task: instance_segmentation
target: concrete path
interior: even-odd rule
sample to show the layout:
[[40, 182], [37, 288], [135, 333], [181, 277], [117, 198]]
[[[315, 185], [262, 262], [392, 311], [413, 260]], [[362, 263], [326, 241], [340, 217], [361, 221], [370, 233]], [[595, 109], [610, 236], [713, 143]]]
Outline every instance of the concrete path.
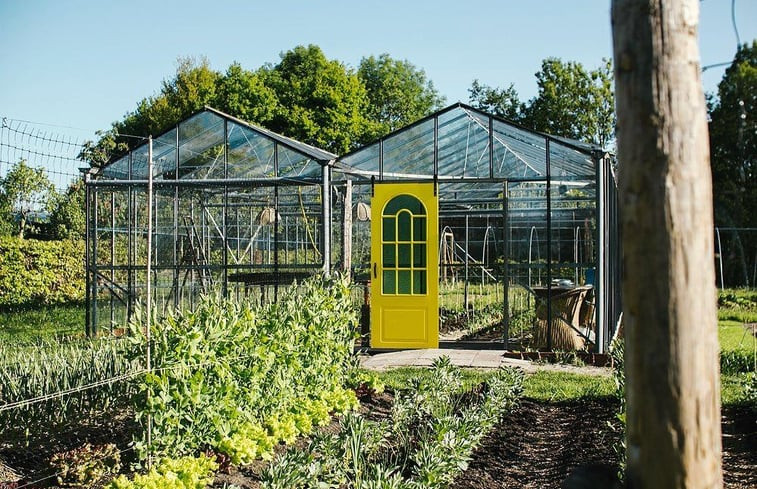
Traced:
[[550, 364], [517, 359], [505, 358], [501, 351], [492, 350], [425, 349], [418, 350], [407, 350], [384, 353], [365, 354], [361, 358], [361, 364], [365, 369], [380, 371], [406, 366], [429, 367], [435, 359], [447, 355], [453, 364], [461, 367], [486, 369], [504, 366], [519, 367], [527, 373], [531, 373], [544, 370], [570, 372], [587, 375], [604, 376], [611, 375], [611, 368], [588, 366], [577, 366], [558, 364]]

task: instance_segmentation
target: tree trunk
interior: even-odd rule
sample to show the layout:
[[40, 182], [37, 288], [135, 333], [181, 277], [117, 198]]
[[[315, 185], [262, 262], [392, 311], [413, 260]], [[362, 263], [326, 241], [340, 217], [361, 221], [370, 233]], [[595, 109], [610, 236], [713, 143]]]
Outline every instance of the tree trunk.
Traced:
[[24, 230], [26, 226], [26, 215], [22, 210], [19, 214], [19, 223], [18, 238], [22, 240], [24, 239]]
[[714, 263], [712, 196], [705, 103], [701, 86], [697, 40], [698, 0], [613, 0], [612, 11], [618, 121], [618, 148], [624, 257], [623, 303], [626, 326], [627, 476], [630, 488], [722, 488], [719, 372]]

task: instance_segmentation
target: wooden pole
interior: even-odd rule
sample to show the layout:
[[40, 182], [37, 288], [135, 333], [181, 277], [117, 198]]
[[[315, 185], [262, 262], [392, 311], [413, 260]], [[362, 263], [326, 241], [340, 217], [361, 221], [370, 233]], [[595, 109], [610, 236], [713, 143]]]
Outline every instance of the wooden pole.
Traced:
[[612, 10], [618, 127], [618, 150], [624, 259], [623, 297], [626, 340], [627, 435], [627, 477], [630, 488], [722, 488], [719, 371], [714, 264], [712, 193], [705, 102], [701, 85], [697, 40], [698, 0], [613, 0]]

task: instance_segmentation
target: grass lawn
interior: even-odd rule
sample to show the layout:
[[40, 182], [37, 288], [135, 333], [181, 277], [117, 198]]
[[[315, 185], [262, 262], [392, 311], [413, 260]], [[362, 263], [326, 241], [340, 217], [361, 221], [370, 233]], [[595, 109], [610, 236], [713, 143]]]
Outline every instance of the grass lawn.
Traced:
[[560, 402], [583, 399], [611, 397], [615, 391], [615, 381], [609, 377], [605, 377], [584, 375], [567, 372], [541, 371], [525, 377], [523, 396], [549, 402]]
[[34, 308], [25, 308], [12, 311], [0, 311], [0, 341], [7, 343], [15, 342], [20, 343], [30, 342], [39, 339], [50, 339], [60, 336], [84, 336], [85, 307], [81, 305], [61, 305], [59, 306], [42, 306]]

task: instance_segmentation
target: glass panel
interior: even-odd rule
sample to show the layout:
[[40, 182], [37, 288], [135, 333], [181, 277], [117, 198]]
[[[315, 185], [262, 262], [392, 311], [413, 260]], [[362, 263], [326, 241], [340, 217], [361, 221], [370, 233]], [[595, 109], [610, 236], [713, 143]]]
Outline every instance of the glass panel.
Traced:
[[395, 267], [396, 265], [395, 248], [395, 244], [383, 244], [383, 267], [388, 268]]
[[384, 217], [382, 225], [383, 233], [383, 241], [395, 241], [395, 219], [391, 217]]
[[426, 219], [423, 217], [414, 217], [413, 222], [413, 241], [426, 241]]
[[426, 272], [427, 271], [423, 270], [419, 271], [413, 271], [413, 294], [426, 294]]
[[379, 169], [379, 143], [375, 143], [370, 146], [363, 147], [355, 153], [344, 158], [339, 162], [348, 167], [361, 170], [378, 175]]
[[274, 142], [254, 131], [229, 121], [228, 126], [228, 178], [266, 178], [274, 176]]
[[398, 267], [410, 267], [411, 261], [411, 244], [398, 244]]
[[426, 266], [426, 244], [413, 244], [413, 266], [422, 268]]
[[546, 143], [544, 137], [515, 127], [500, 121], [495, 120], [493, 124], [494, 132], [493, 136], [494, 142], [494, 177], [537, 177], [546, 175]]
[[399, 210], [406, 209], [416, 215], [425, 215], [425, 208], [421, 202], [415, 197], [411, 195], [400, 195], [391, 199], [386, 205], [383, 214], [386, 215], [395, 215]]
[[411, 270], [397, 270], [398, 277], [397, 282], [397, 294], [411, 294]]
[[434, 145], [434, 120], [428, 120], [420, 124], [408, 128], [385, 139], [383, 145], [383, 178], [396, 178], [433, 175], [434, 163], [433, 153]]
[[278, 143], [278, 165], [280, 177], [313, 177], [321, 175], [322, 167], [317, 161], [313, 160]]
[[175, 155], [176, 147], [176, 129], [174, 129], [161, 136], [153, 140], [153, 176], [157, 179], [174, 179], [176, 175], [176, 159]]
[[211, 112], [202, 112], [179, 124], [179, 178], [191, 179], [208, 178], [224, 178], [224, 120]]
[[124, 179], [128, 178], [129, 166], [129, 154], [108, 165], [104, 167], [103, 172], [103, 177], [107, 179]]
[[383, 294], [396, 294], [396, 272], [393, 270], [383, 270]]
[[440, 175], [462, 178], [468, 177], [485, 178], [489, 177], [489, 154], [488, 119], [475, 112], [461, 108], [457, 108], [439, 116], [438, 149], [438, 166]]
[[398, 233], [397, 240], [400, 241], [411, 241], [411, 215], [407, 212], [400, 212], [397, 219], [398, 220], [397, 233]]

